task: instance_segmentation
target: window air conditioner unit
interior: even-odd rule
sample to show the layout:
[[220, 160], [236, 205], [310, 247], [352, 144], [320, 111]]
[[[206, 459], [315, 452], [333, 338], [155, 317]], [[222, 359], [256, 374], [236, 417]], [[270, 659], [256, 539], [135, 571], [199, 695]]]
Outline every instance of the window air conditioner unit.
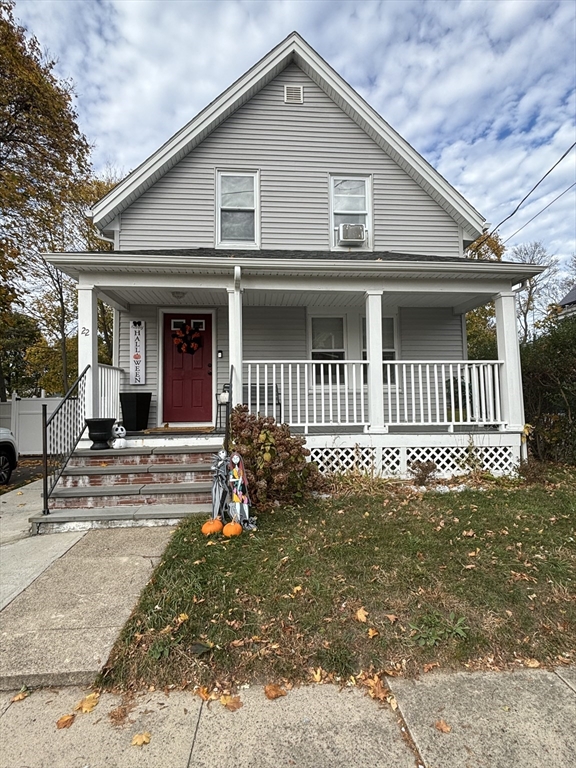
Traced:
[[366, 240], [366, 227], [362, 224], [348, 224], [344, 223], [339, 225], [338, 230], [338, 245], [362, 245]]

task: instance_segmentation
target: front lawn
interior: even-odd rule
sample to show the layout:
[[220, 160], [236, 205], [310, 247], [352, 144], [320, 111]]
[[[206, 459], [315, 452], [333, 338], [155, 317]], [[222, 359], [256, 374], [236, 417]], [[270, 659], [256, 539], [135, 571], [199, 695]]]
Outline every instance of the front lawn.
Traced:
[[513, 665], [556, 665], [576, 660], [576, 472], [558, 472], [555, 483], [537, 484], [483, 481], [484, 489], [444, 494], [411, 490], [404, 484], [356, 480], [340, 481], [336, 495], [298, 509], [287, 506], [260, 517], [258, 531], [229, 540], [201, 535], [199, 519], [188, 519], [179, 526], [111, 655], [102, 682], [111, 687], [211, 685], [230, 688], [246, 682], [302, 682], [328, 679], [343, 682], [363, 671], [412, 674], [433, 668], [501, 668]]

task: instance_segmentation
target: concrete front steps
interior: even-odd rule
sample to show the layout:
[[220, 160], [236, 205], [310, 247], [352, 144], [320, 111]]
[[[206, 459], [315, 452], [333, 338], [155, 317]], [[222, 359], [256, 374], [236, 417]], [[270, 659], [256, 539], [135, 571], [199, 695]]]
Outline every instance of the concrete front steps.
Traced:
[[32, 533], [134, 525], [173, 525], [182, 517], [199, 514], [205, 515], [211, 512], [212, 457], [221, 447], [221, 443], [194, 445], [169, 444], [159, 440], [157, 445], [133, 446], [119, 450], [78, 450], [73, 455], [50, 499], [50, 514], [31, 517]]

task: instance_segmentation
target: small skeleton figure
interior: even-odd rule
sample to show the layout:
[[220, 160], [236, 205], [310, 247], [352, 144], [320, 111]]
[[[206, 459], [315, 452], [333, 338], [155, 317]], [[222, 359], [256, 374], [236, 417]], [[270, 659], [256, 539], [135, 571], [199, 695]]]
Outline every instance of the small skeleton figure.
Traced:
[[229, 512], [231, 517], [240, 523], [245, 530], [256, 530], [256, 522], [255, 518], [249, 516], [250, 500], [248, 494], [248, 486], [242, 457], [236, 452], [231, 454], [229, 462], [229, 474], [228, 481], [230, 489], [231, 499], [229, 506]]
[[224, 521], [229, 501], [228, 471], [229, 461], [228, 453], [222, 449], [213, 458], [213, 463], [211, 467], [214, 473], [212, 488], [212, 516], [214, 519], [218, 518]]

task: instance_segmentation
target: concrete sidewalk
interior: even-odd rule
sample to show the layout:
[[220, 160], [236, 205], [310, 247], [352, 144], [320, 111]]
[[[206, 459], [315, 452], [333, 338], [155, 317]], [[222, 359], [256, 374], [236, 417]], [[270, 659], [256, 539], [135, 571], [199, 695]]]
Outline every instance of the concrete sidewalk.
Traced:
[[[218, 702], [204, 703], [190, 692], [146, 692], [129, 699], [105, 693], [92, 713], [78, 715], [69, 729], [57, 730], [56, 721], [71, 712], [88, 691], [80, 689], [36, 690], [26, 699], [12, 704], [6, 695], [0, 706], [0, 735], [3, 748], [0, 758], [0, 768], [237, 768], [244, 765], [253, 768], [343, 768], [349, 766], [409, 768], [541, 768], [548, 765], [558, 768], [574, 768], [576, 752], [576, 675], [573, 669], [555, 673], [528, 669], [512, 673], [432, 674], [419, 681], [388, 680], [398, 701], [398, 711], [382, 708], [357, 690], [324, 685], [296, 688], [278, 700], [268, 701], [259, 685], [239, 692], [243, 705], [237, 712], [228, 711]], [[141, 747], [131, 746], [133, 736], [149, 732], [150, 743]], [[435, 726], [442, 719], [451, 730], [445, 734]]]
[[[72, 711], [89, 690], [61, 685], [90, 684], [100, 669], [171, 535], [172, 528], [120, 528], [28, 538], [26, 521], [40, 491], [30, 486], [21, 493], [15, 492], [1, 496], [0, 559], [9, 580], [5, 607], [0, 613], [0, 712], [1, 768], [158, 768], [219, 768], [295, 766], [325, 768], [356, 766], [408, 768], [542, 768], [573, 768], [576, 762], [576, 668], [549, 671], [524, 669], [511, 673], [427, 674], [419, 680], [388, 679], [399, 709], [381, 708], [357, 689], [318, 685], [295, 689], [276, 701], [268, 701], [259, 685], [240, 691], [243, 707], [231, 713], [218, 702], [208, 705], [189, 692], [150, 692], [135, 694], [131, 701], [105, 692], [93, 712], [78, 715], [70, 728], [58, 730], [55, 722]], [[56, 687], [33, 690], [23, 701], [11, 702], [20, 685]], [[133, 735], [145, 732], [151, 735], [150, 743], [140, 748], [130, 745]], [[437, 726], [442, 719], [447, 725], [442, 732]]]
[[18, 689], [21, 685], [34, 686], [91, 683], [105, 662], [116, 639], [160, 557], [173, 531], [172, 527], [104, 529], [29, 537], [28, 517], [41, 510], [41, 481], [0, 496], [0, 690]]

